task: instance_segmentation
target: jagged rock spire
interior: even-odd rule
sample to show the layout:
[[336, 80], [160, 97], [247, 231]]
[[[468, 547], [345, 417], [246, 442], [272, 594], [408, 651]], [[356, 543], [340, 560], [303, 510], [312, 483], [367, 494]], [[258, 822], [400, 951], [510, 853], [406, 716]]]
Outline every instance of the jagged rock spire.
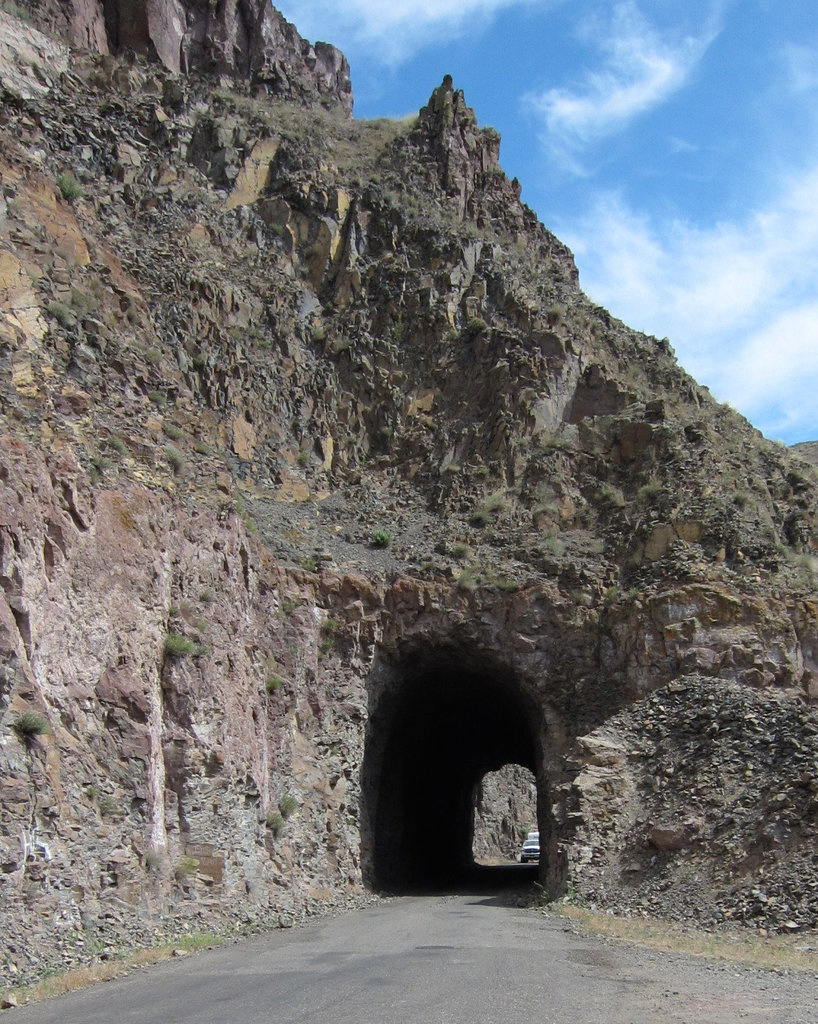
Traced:
[[415, 140], [422, 140], [436, 158], [441, 174], [441, 183], [448, 194], [460, 196], [463, 214], [479, 179], [488, 174], [502, 174], [499, 163], [500, 134], [491, 128], [479, 128], [475, 111], [466, 104], [463, 91], [454, 89], [452, 77], [447, 74], [439, 87], [434, 90], [427, 105], [420, 110], [414, 136]]

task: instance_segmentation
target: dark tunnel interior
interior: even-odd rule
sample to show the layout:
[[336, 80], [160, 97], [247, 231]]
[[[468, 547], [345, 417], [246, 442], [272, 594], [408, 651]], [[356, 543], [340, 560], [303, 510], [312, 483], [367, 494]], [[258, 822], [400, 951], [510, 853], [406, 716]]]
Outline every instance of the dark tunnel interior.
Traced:
[[365, 874], [372, 889], [396, 893], [458, 887], [473, 868], [472, 845], [475, 788], [485, 774], [509, 763], [521, 764], [537, 774], [538, 717], [533, 705], [528, 703], [510, 673], [466, 665], [462, 656], [449, 651], [407, 655], [381, 686], [369, 719], [363, 774], [363, 795], [369, 856], [365, 858]]

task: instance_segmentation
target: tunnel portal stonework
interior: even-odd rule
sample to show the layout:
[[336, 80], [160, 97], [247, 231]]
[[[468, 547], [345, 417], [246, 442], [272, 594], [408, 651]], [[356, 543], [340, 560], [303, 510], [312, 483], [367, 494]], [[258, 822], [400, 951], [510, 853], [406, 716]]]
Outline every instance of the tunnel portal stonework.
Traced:
[[361, 857], [364, 882], [373, 888], [395, 891], [452, 884], [471, 866], [475, 791], [483, 776], [508, 764], [521, 764], [537, 777], [537, 817], [542, 839], [541, 882], [557, 894], [564, 884], [564, 859], [560, 845], [560, 794], [566, 779], [564, 763], [574, 737], [595, 728], [626, 701], [621, 675], [612, 666], [599, 673], [599, 633], [588, 610], [550, 599], [544, 593], [480, 594], [449, 590], [444, 601], [432, 590], [411, 591], [404, 580], [387, 596], [388, 626], [380, 638], [367, 679], [368, 714], [362, 770]]

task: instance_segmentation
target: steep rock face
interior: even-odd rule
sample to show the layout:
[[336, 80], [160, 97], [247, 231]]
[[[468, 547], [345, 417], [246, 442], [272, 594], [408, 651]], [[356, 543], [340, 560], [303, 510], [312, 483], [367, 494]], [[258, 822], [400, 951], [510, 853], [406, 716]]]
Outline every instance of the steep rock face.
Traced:
[[[85, 942], [148, 941], [154, 928], [171, 930], [197, 918], [214, 924], [300, 918], [312, 906], [346, 898], [360, 888], [359, 843], [348, 831], [357, 818], [358, 788], [353, 766], [359, 760], [365, 699], [357, 679], [337, 681], [331, 701], [317, 681], [317, 652], [325, 611], [317, 610], [313, 580], [284, 579], [260, 557], [234, 517], [220, 522], [208, 514], [178, 519], [144, 489], [93, 494], [69, 456], [55, 456], [46, 464], [7, 438], [3, 450], [0, 514], [0, 657], [4, 730], [0, 747], [0, 853], [5, 943], [17, 949], [6, 964], [5, 982], [34, 973], [44, 962], [75, 961]], [[40, 716], [49, 728], [26, 729], [26, 714]], [[35, 907], [39, 925], [23, 920]]]
[[321, 103], [351, 113], [353, 101], [348, 62], [338, 49], [326, 43], [308, 44], [267, 0], [231, 0], [215, 5], [206, 0], [73, 0], [67, 5], [38, 0], [32, 12], [40, 25], [68, 37], [74, 45], [102, 54], [129, 51], [157, 56], [167, 68], [177, 73], [197, 72], [246, 79], [272, 95], [304, 103]]
[[342, 54], [330, 45], [321, 42], [312, 47], [266, 0], [231, 0], [216, 7], [204, 0], [103, 0], [108, 41], [112, 50], [132, 49], [141, 52], [154, 51], [162, 62], [173, 71], [187, 73], [192, 71], [248, 78], [274, 95], [298, 101], [338, 103], [346, 112], [351, 112], [352, 98], [348, 64]]
[[0, 88], [7, 94], [27, 101], [47, 93], [60, 74], [67, 70], [69, 59], [68, 49], [47, 36], [0, 10]]

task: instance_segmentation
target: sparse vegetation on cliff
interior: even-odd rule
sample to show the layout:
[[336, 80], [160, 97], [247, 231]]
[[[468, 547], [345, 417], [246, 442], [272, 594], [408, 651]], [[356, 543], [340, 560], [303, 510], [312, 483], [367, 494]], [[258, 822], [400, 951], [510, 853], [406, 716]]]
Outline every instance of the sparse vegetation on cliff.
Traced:
[[70, 203], [82, 196], [83, 192], [82, 188], [72, 172], [64, 172], [57, 177], [56, 181], [57, 187], [63, 199]]
[[201, 644], [181, 634], [174, 632], [170, 632], [165, 636], [164, 647], [165, 654], [172, 658], [178, 658], [186, 656], [199, 656], [203, 654], [205, 650]]
[[48, 735], [51, 731], [48, 719], [41, 713], [31, 709], [27, 709], [22, 712], [14, 719], [13, 724], [14, 729], [22, 739], [28, 740], [37, 736]]

